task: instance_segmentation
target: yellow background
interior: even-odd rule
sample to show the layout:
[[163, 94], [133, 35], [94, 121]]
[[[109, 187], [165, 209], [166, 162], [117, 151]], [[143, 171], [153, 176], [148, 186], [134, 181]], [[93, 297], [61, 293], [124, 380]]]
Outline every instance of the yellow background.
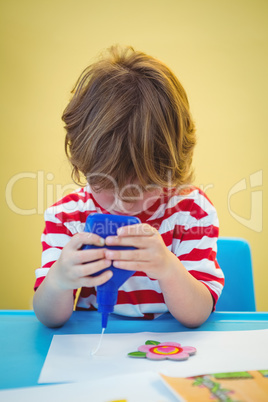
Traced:
[[[40, 264], [41, 249], [40, 238], [44, 223], [43, 216], [44, 209], [67, 192], [75, 188], [70, 179], [70, 169], [64, 154], [64, 131], [61, 119], [62, 112], [68, 101], [71, 89], [81, 71], [104, 49], [115, 43], [128, 44], [162, 60], [175, 72], [188, 93], [193, 116], [197, 125], [198, 143], [195, 154], [196, 184], [204, 189], [218, 210], [221, 236], [238, 236], [248, 240], [252, 248], [257, 305], [258, 311], [268, 311], [267, 224], [267, 177], [268, 125], [267, 121], [268, 67], [268, 0], [162, 0], [0, 0], [1, 54], [1, 239], [1, 254], [0, 309], [29, 309], [32, 305], [33, 286], [35, 279], [34, 271]], [[251, 188], [250, 177], [257, 172], [257, 176], [252, 179], [255, 186]]]

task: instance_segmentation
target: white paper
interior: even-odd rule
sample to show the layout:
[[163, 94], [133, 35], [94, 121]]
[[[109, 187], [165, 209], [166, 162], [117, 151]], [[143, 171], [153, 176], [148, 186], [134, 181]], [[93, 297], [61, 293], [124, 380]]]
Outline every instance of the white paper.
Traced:
[[[96, 380], [114, 375], [120, 375], [128, 373], [139, 373], [143, 371], [148, 371], [176, 377], [186, 377], [213, 373], [268, 369], [268, 330], [264, 330], [240, 331], [199, 331], [168, 333], [153, 333], [105, 334], [103, 338], [102, 346], [96, 355], [91, 356], [90, 352], [98, 343], [99, 335], [55, 335], [53, 339], [39, 379], [39, 383], [45, 383]], [[194, 346], [198, 352], [185, 361], [172, 361], [168, 360], [154, 361], [144, 358], [131, 358], [126, 355], [130, 352], [137, 351], [138, 347], [148, 340], [155, 340], [161, 342], [173, 341], [179, 343], [183, 346]]]
[[139, 374], [114, 376], [93, 381], [86, 382], [72, 383], [57, 385], [40, 386], [28, 388], [23, 388], [11, 390], [0, 391], [0, 400], [7, 402], [57, 402], [62, 401], [66, 402], [83, 401], [101, 402], [125, 400], [129, 402], [169, 402], [184, 401], [174, 395], [164, 383], [159, 374], [148, 372], [137, 373]]

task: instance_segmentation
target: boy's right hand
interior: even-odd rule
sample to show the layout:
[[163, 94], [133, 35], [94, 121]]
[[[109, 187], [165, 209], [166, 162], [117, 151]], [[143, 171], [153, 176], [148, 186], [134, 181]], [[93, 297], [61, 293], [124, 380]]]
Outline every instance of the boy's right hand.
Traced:
[[[77, 289], [81, 287], [93, 287], [98, 286], [108, 281], [113, 276], [112, 271], [108, 270], [92, 278], [91, 275], [111, 266], [111, 260], [105, 259], [105, 248], [102, 247], [105, 243], [104, 239], [97, 235], [92, 233], [82, 232], [73, 236], [63, 249], [59, 259], [55, 262], [50, 271], [50, 278], [51, 280], [53, 275], [53, 282], [58, 289], [64, 290]], [[80, 250], [83, 245], [92, 245], [99, 246], [101, 248]]]

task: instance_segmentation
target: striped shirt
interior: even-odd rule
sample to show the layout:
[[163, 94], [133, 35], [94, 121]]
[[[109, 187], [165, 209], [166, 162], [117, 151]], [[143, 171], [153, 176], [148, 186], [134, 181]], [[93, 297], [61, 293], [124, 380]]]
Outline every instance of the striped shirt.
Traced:
[[[144, 223], [148, 223], [159, 231], [167, 248], [176, 255], [190, 274], [205, 285], [211, 293], [214, 300], [214, 309], [224, 284], [224, 275], [217, 262], [216, 257], [219, 228], [217, 213], [214, 207], [204, 192], [194, 186], [179, 193], [174, 190], [172, 194], [162, 196], [147, 210], [136, 216]], [[50, 268], [59, 257], [63, 248], [73, 235], [84, 230], [85, 222], [88, 215], [92, 213], [109, 213], [97, 203], [92, 194], [88, 185], [66, 196], [45, 211], [45, 228], [41, 238], [43, 250], [42, 255], [42, 266], [36, 270], [35, 290], [41, 284]], [[119, 288], [117, 304], [114, 308], [114, 313], [127, 316], [153, 318], [155, 314], [160, 314], [168, 311], [158, 281], [150, 278], [143, 272], [137, 271]], [[95, 288], [82, 288], [76, 304], [76, 310], [93, 310], [97, 308]]]

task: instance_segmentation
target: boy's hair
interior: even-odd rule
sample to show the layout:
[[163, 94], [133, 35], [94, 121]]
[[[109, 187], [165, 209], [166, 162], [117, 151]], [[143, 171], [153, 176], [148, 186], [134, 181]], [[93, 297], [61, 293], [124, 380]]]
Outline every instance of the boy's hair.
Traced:
[[158, 60], [130, 47], [111, 46], [107, 55], [84, 70], [72, 91], [73, 95], [62, 116], [66, 128], [65, 151], [73, 167], [72, 178], [81, 184], [81, 172], [93, 188], [99, 190], [110, 189], [115, 182], [119, 190], [129, 183], [136, 179], [143, 188], [151, 184], [165, 187], [186, 185], [192, 182], [192, 161], [193, 149], [196, 141], [194, 123], [190, 114], [187, 96], [180, 82], [167, 66]]

